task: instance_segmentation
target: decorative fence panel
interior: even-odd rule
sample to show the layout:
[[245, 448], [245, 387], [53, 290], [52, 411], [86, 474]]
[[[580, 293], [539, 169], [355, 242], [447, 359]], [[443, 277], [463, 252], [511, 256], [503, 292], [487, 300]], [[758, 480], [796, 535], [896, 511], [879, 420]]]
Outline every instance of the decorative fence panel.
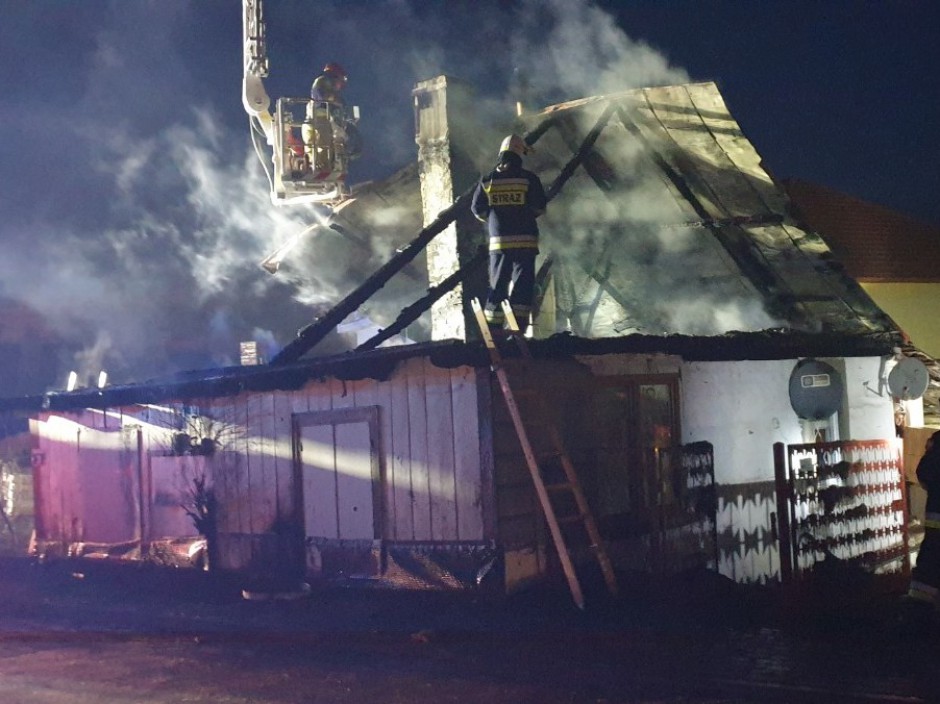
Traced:
[[908, 542], [908, 515], [900, 444], [890, 440], [848, 441], [784, 446], [778, 442], [774, 447], [777, 494], [777, 523], [780, 542], [781, 576], [784, 582], [798, 580], [826, 561], [859, 567], [873, 574], [895, 574], [906, 578], [910, 570]]
[[651, 542], [653, 567], [661, 573], [673, 573], [697, 566], [717, 567], [716, 503], [716, 488], [714, 478], [714, 452], [711, 443], [702, 441], [655, 452], [655, 462], [657, 486], [650, 509], [655, 518], [651, 523]]

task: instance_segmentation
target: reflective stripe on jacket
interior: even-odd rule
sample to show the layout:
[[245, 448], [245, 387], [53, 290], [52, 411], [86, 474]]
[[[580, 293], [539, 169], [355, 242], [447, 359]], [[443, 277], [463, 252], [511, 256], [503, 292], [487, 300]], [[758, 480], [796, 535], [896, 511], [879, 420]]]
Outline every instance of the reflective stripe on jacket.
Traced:
[[523, 249], [538, 250], [539, 231], [536, 219], [546, 209], [547, 199], [541, 182], [535, 174], [519, 166], [510, 165], [505, 168], [497, 168], [480, 181], [474, 193], [471, 209], [475, 217], [487, 224], [490, 251], [510, 249], [519, 250]]

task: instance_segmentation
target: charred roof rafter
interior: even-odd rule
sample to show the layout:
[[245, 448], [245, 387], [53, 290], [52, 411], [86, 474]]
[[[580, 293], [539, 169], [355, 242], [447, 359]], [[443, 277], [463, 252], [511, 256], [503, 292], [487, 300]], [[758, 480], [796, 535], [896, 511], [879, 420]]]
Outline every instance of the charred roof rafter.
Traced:
[[[270, 360], [270, 365], [282, 365], [297, 361], [317, 344], [349, 315], [354, 312], [398, 272], [409, 263], [439, 234], [458, 218], [467, 215], [476, 183], [457, 198], [449, 207], [439, 213], [436, 219], [420, 231], [414, 239], [396, 252], [394, 256], [322, 317], [299, 331], [297, 337]], [[546, 195], [550, 201], [561, 190], [588, 153], [613, 113], [613, 106], [609, 105], [587, 136], [580, 151], [569, 161], [547, 190]], [[555, 122], [555, 116], [550, 116], [523, 137], [528, 144], [534, 144]], [[423, 312], [418, 304], [424, 303], [429, 307], [436, 299], [432, 296], [437, 293], [443, 295], [446, 291], [435, 290], [410, 309], [409, 315], [419, 315]]]
[[[609, 197], [615, 189], [623, 185], [623, 180], [612, 166], [594, 147], [600, 132], [591, 140], [589, 148], [585, 150], [587, 139], [580, 141], [574, 137], [575, 128], [570, 117], [559, 117], [554, 124], [558, 135], [576, 158], [583, 153], [581, 161], [586, 173], [599, 189]], [[609, 253], [612, 242], [608, 236], [607, 243], [597, 261], [590, 265], [578, 259], [578, 264], [598, 286], [593, 298], [586, 325], [581, 332], [590, 334], [594, 315], [600, 302], [600, 296], [604, 291], [626, 311], [641, 309], [639, 301], [630, 301], [610, 280], [610, 268], [612, 264], [612, 258]], [[611, 99], [597, 124], [601, 125], [601, 131], [609, 125], [609, 113], [618, 112], [624, 108], [616, 101]], [[577, 297], [574, 282], [569, 280], [568, 284], [573, 296]], [[599, 272], [600, 265], [605, 269], [604, 273]], [[576, 313], [573, 307], [571, 314]]]
[[393, 323], [370, 338], [357, 347], [356, 352], [374, 349], [390, 338], [402, 331], [433, 305], [438, 300], [469, 278], [473, 273], [487, 261], [487, 251], [481, 247], [471, 260], [435, 286], [430, 287], [426, 296], [419, 299], [414, 303], [404, 308]]

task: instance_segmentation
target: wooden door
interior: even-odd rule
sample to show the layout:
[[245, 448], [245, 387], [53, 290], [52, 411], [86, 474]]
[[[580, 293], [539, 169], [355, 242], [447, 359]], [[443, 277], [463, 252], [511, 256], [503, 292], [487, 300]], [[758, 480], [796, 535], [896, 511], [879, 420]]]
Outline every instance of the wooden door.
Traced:
[[378, 407], [301, 414], [295, 417], [295, 445], [297, 449], [301, 502], [306, 538], [358, 541], [380, 538], [377, 511], [379, 491]]

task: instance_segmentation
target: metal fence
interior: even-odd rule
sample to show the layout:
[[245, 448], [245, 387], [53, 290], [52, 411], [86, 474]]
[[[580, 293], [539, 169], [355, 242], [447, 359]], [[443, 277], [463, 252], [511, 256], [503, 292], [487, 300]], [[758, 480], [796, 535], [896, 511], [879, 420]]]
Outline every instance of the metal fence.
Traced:
[[777, 498], [777, 527], [780, 543], [781, 577], [784, 583], [798, 580], [824, 564], [837, 564], [860, 568], [872, 574], [895, 574], [906, 578], [910, 570], [908, 542], [908, 513], [900, 443], [889, 440], [873, 440], [791, 445], [775, 444], [774, 449]]

